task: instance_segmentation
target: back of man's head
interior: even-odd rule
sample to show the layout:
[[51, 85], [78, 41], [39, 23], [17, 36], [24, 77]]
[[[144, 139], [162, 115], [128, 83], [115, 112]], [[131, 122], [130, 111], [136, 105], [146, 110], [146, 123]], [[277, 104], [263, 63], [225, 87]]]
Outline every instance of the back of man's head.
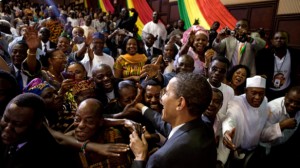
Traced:
[[211, 101], [212, 95], [212, 90], [210, 85], [207, 81], [206, 78], [199, 74], [189, 73], [180, 73], [176, 75], [176, 80], [177, 82], [175, 88], [177, 96], [181, 96], [184, 97], [185, 101], [187, 102], [187, 106], [190, 114], [194, 116], [201, 116], [204, 111], [206, 110], [209, 105]]

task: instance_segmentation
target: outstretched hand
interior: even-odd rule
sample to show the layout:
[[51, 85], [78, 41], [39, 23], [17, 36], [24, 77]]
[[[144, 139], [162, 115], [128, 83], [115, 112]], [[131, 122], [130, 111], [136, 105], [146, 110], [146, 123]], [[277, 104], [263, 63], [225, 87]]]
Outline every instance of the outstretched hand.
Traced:
[[128, 145], [127, 144], [117, 143], [102, 144], [90, 142], [88, 145], [91, 149], [92, 150], [97, 153], [101, 155], [108, 156], [112, 156], [116, 157], [120, 156], [120, 153], [122, 153], [126, 152], [130, 149]]
[[148, 64], [143, 66], [140, 77], [141, 78], [147, 77], [146, 78], [145, 80], [146, 80], [156, 77], [160, 71], [160, 64], [162, 63], [163, 57], [164, 56], [160, 55], [159, 56], [155, 63], [153, 64]]
[[236, 150], [236, 146], [234, 145], [232, 140], [234, 136], [235, 132], [235, 128], [234, 128], [230, 131], [226, 131], [224, 134], [223, 140], [223, 144], [228, 148], [232, 150]]

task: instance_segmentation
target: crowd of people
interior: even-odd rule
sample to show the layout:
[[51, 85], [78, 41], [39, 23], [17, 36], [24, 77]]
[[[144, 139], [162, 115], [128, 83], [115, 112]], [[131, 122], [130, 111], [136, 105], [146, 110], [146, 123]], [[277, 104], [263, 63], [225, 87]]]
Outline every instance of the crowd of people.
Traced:
[[240, 168], [272, 167], [276, 166], [295, 167], [300, 156], [300, 67], [296, 65], [300, 59], [300, 50], [288, 47], [288, 32], [281, 30], [270, 35], [269, 40], [261, 28], [256, 32], [249, 32], [249, 22], [245, 19], [237, 21], [235, 30], [219, 29], [220, 23], [216, 20], [208, 31], [196, 23], [185, 31], [184, 21], [179, 18], [174, 24], [165, 25], [159, 21], [159, 12], [153, 11], [153, 20], [144, 25], [141, 36], [137, 35], [138, 29], [135, 24], [139, 14], [135, 9], [122, 8], [114, 13], [104, 13], [101, 9], [85, 10], [70, 7], [42, 4], [15, 0], [3, 5], [0, 22], [0, 155], [0, 168], [50, 167], [99, 167], [132, 168], [171, 167]]

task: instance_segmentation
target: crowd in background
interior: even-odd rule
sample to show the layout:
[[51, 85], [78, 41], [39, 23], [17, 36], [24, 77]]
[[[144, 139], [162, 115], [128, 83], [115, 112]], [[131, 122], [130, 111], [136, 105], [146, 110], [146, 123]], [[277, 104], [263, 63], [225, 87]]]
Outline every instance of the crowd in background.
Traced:
[[0, 167], [6, 168], [15, 167], [175, 167], [226, 167], [231, 168], [273, 166], [295, 166], [299, 157], [300, 83], [299, 50], [288, 47], [289, 32], [281, 30], [267, 36], [262, 28], [250, 33], [248, 20], [244, 19], [237, 21], [234, 31], [227, 28], [219, 30], [220, 23], [216, 20], [208, 31], [196, 22], [185, 31], [183, 19], [164, 25], [160, 20], [159, 12], [153, 11], [153, 19], [144, 26], [140, 36], [136, 24], [139, 13], [134, 9], [120, 8], [114, 13], [106, 13], [98, 9], [90, 10], [73, 6], [49, 5], [16, 0], [2, 6], [0, 16], [0, 130], [1, 134], [0, 151]]

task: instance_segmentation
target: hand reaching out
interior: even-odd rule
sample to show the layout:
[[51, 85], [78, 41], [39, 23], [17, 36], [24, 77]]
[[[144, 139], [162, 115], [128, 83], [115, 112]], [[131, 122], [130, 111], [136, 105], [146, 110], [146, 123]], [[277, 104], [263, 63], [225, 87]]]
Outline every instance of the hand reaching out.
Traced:
[[141, 73], [140, 78], [146, 77], [146, 79], [145, 80], [153, 78], [157, 76], [160, 70], [160, 65], [162, 61], [163, 58], [162, 55], [159, 55], [159, 56], [155, 63], [153, 64], [148, 64], [143, 66]]
[[119, 143], [113, 144], [114, 143], [108, 144], [102, 144], [91, 142], [89, 144], [88, 142], [87, 148], [88, 148], [93, 151], [101, 155], [108, 156], [116, 156], [114, 157], [120, 156], [120, 153], [123, 153], [128, 151], [129, 150], [129, 146], [126, 144]]
[[135, 156], [135, 160], [146, 160], [148, 148], [148, 144], [146, 140], [145, 136], [143, 133], [141, 139], [139, 137], [136, 131], [135, 131], [131, 134], [130, 135], [130, 145], [129, 145], [131, 149]]
[[236, 146], [233, 144], [232, 140], [234, 136], [235, 132], [235, 128], [234, 127], [231, 131], [227, 131], [224, 133], [223, 140], [223, 144], [228, 148], [232, 150], [236, 150]]

